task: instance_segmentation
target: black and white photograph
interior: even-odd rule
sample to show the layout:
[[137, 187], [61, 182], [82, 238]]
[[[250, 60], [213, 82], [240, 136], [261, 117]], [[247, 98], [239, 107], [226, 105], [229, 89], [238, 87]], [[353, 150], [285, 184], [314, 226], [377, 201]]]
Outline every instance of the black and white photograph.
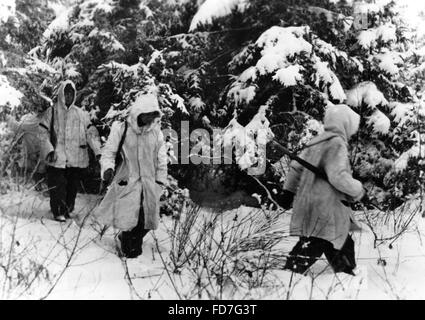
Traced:
[[[0, 300], [123, 300], [174, 301], [154, 308], [170, 316], [228, 316], [242, 319], [262, 313], [261, 301], [314, 300], [425, 300], [425, 1], [409, 0], [0, 0]], [[197, 302], [211, 300], [217, 303], [206, 306]]]

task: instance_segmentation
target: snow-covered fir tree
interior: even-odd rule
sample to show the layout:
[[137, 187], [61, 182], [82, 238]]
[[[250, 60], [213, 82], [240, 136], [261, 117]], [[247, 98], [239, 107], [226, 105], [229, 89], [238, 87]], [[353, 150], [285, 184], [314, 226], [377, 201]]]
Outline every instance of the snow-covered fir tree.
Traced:
[[[43, 19], [36, 20], [37, 36], [30, 36], [27, 16], [43, 8], [44, 1], [30, 7], [22, 0], [15, 3], [14, 19], [23, 20], [19, 28], [2, 16], [2, 28], [17, 28], [15, 39], [0, 39], [4, 45], [0, 55], [3, 66], [1, 78], [2, 86], [12, 97], [8, 105], [13, 105], [23, 113], [34, 105], [55, 99], [55, 89], [61, 79], [69, 78], [76, 82], [79, 94], [77, 103], [88, 110], [106, 139], [111, 121], [121, 116], [139, 90], [155, 90], [160, 94], [161, 106], [165, 114], [164, 125], [178, 130], [182, 119], [190, 120], [191, 128], [225, 128], [231, 120], [246, 126], [263, 106], [267, 106], [265, 115], [277, 140], [295, 152], [299, 151], [308, 140], [320, 131], [323, 112], [328, 105], [344, 103], [350, 106], [362, 116], [361, 130], [354, 142], [351, 158], [355, 175], [366, 183], [375, 198], [391, 207], [398, 205], [421, 188], [423, 171], [423, 119], [424, 115], [423, 78], [423, 36], [417, 32], [421, 18], [409, 7], [403, 8], [404, 2], [379, 1], [374, 3], [346, 1], [290, 1], [238, 0], [214, 1], [176, 0], [170, 1], [145, 0], [57, 1], [65, 9], [56, 14], [54, 6], [44, 11]], [[269, 150], [268, 170], [263, 180], [272, 188], [279, 189], [283, 175], [275, 173], [272, 165], [278, 158], [275, 150]], [[236, 186], [235, 173], [239, 171], [238, 167], [208, 166], [195, 170], [207, 171], [220, 169]], [[14, 49], [25, 59], [11, 63]], [[180, 166], [177, 170], [183, 178], [189, 170]], [[27, 91], [22, 83], [29, 80], [32, 84]], [[23, 103], [28, 97], [32, 97], [30, 103]]]

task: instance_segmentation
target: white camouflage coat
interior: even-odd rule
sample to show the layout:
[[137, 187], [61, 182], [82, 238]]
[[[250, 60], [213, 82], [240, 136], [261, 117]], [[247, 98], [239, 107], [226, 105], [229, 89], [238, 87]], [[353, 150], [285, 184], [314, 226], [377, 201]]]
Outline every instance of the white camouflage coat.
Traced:
[[[75, 84], [71, 81], [65, 81], [60, 86], [58, 92], [58, 101], [56, 106], [48, 108], [40, 122], [41, 156], [45, 159], [50, 152], [56, 151], [58, 159], [53, 163], [48, 163], [48, 165], [58, 168], [74, 167], [79, 168], [87, 168], [89, 164], [89, 160], [88, 147], [90, 147], [97, 156], [101, 154], [99, 134], [97, 130], [92, 124], [88, 112], [74, 105], [76, 96]], [[74, 89], [74, 101], [68, 109], [65, 105], [64, 88], [69, 83]], [[54, 128], [57, 138], [57, 145], [55, 149], [50, 140], [50, 127], [52, 119], [52, 111], [54, 111]]]
[[[143, 198], [144, 220], [144, 229], [156, 230], [158, 226], [160, 205], [159, 201], [162, 191], [162, 187], [155, 182], [157, 181], [167, 185], [167, 153], [163, 134], [160, 128], [159, 121], [148, 127], [138, 127], [137, 122], [137, 117], [142, 113], [146, 113], [154, 111], [160, 111], [155, 97], [149, 95], [145, 95], [136, 100], [130, 110], [130, 113], [127, 119], [128, 127], [121, 153], [123, 161], [116, 173], [113, 183], [124, 181], [128, 184], [122, 188], [132, 186], [137, 183], [141, 182]], [[124, 131], [124, 123], [120, 122], [114, 122], [107, 142], [102, 151], [101, 163], [102, 169], [102, 176], [106, 170], [115, 168], [116, 153]], [[137, 225], [137, 216], [126, 212], [124, 207], [119, 213], [109, 209], [103, 210], [102, 217], [102, 221], [116, 221], [117, 217], [112, 217], [112, 215], [119, 215], [121, 221], [114, 222], [115, 227], [122, 229], [130, 229]], [[101, 204], [101, 208], [113, 208], [116, 199], [106, 196]], [[140, 195], [135, 195], [134, 203], [141, 203]]]
[[22, 135], [22, 145], [23, 163], [22, 167], [24, 167], [29, 171], [27, 172], [31, 172], [36, 168], [38, 173], [45, 173], [45, 168], [44, 159], [40, 157], [40, 148], [39, 125], [40, 120], [42, 115], [33, 114], [29, 114], [22, 117], [21, 121], [17, 121], [12, 117], [8, 119], [8, 128], [18, 137]]
[[326, 111], [324, 120], [325, 132], [310, 142], [302, 153], [300, 157], [315, 166], [324, 169], [327, 175], [329, 182], [322, 179], [295, 161], [291, 161], [291, 167], [283, 189], [296, 193], [290, 227], [291, 235], [295, 236], [314, 237], [323, 239], [332, 243], [335, 249], [341, 249], [350, 231], [359, 227], [355, 225], [351, 209], [343, 204], [340, 200], [359, 200], [364, 193], [361, 181], [355, 180], [352, 176], [348, 155], [348, 140], [358, 129], [360, 116], [344, 104], [331, 107]]

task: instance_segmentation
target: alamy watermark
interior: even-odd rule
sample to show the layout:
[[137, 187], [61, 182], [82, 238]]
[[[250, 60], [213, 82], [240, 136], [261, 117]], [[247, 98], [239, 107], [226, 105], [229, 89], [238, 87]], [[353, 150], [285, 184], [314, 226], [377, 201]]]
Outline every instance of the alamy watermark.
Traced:
[[362, 0], [364, 1], [354, 1], [353, 6], [353, 26], [355, 30], [367, 30], [369, 27], [369, 15], [372, 11], [369, 6], [375, 1], [368, 0], [370, 1], [366, 1]]
[[169, 157], [171, 164], [178, 164], [183, 165], [191, 163], [197, 165], [203, 164], [208, 165], [232, 164], [235, 160], [242, 167], [246, 169], [249, 175], [260, 175], [265, 173], [266, 165], [266, 141], [258, 138], [267, 135], [268, 130], [260, 128], [254, 132], [240, 131], [236, 133], [227, 131], [224, 129], [216, 128], [212, 130], [212, 133], [205, 129], [199, 128], [190, 131], [189, 121], [181, 121], [180, 133], [173, 129], [163, 129], [162, 131], [165, 139], [170, 147], [174, 156]]

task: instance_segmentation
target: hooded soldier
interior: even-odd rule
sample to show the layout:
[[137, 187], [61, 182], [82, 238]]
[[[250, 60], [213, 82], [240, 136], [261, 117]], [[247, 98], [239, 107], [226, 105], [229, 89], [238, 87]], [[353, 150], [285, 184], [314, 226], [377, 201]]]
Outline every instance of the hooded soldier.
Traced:
[[[143, 237], [151, 230], [155, 230], [158, 226], [160, 206], [159, 202], [163, 186], [167, 185], [167, 154], [163, 134], [160, 127], [161, 113], [156, 95], [150, 94], [144, 94], [139, 96], [131, 107], [126, 122], [114, 122], [107, 142], [103, 150], [101, 159], [102, 175], [105, 182], [111, 185], [97, 211], [100, 221], [106, 224], [111, 224], [122, 231], [119, 235], [121, 255], [132, 259], [142, 254]], [[115, 172], [117, 151], [123, 160]]]
[[291, 206], [293, 196], [296, 195], [293, 206], [293, 213], [290, 226], [291, 235], [301, 237], [299, 241], [290, 253], [285, 268], [298, 273], [303, 273], [324, 253], [334, 271], [352, 274], [355, 267], [354, 243], [348, 232], [358, 230], [353, 218], [351, 208], [345, 205], [346, 201], [359, 201], [364, 195], [364, 190], [361, 182], [353, 178], [349, 162], [348, 149], [348, 141], [359, 129], [360, 116], [346, 105], [337, 105], [328, 108], [325, 113], [324, 122], [324, 132], [307, 144], [300, 157], [318, 168], [324, 170], [328, 178], [328, 182], [303, 167], [296, 161], [291, 162], [290, 169], [284, 187], [284, 194], [286, 198], [286, 209]]
[[52, 212], [56, 220], [63, 222], [74, 209], [75, 201], [82, 174], [82, 170], [89, 166], [89, 161], [88, 146], [92, 149], [97, 159], [101, 155], [99, 134], [97, 130], [91, 122], [88, 113], [75, 105], [76, 93], [76, 89], [73, 81], [63, 81], [58, 90], [58, 97], [56, 105], [48, 109], [40, 122], [41, 156], [46, 160], [47, 166], [47, 179], [50, 196], [50, 204]]
[[44, 161], [40, 156], [40, 148], [39, 125], [40, 120], [43, 116], [43, 110], [38, 113], [31, 113], [24, 116], [18, 121], [10, 115], [7, 120], [8, 128], [18, 137], [22, 137], [22, 148], [23, 162], [21, 167], [24, 169], [27, 174], [30, 174], [32, 179], [36, 182], [35, 189], [40, 190], [42, 189], [40, 184], [42, 183], [46, 169]]

